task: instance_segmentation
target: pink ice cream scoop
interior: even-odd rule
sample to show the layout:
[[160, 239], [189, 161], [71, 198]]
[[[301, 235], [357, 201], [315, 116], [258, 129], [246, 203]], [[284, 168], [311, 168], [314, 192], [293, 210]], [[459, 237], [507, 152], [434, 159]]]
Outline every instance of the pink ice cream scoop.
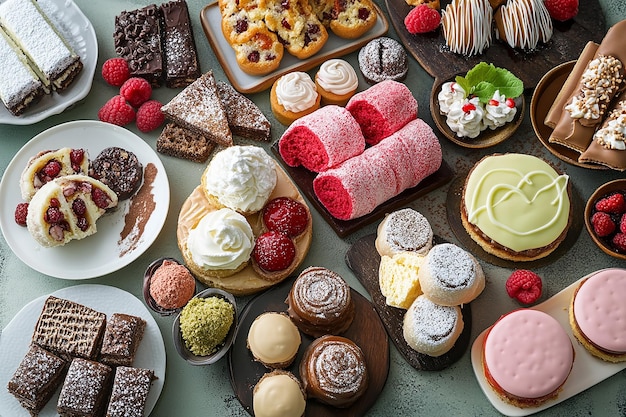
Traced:
[[150, 281], [150, 295], [159, 306], [165, 309], [174, 309], [183, 307], [193, 296], [195, 292], [195, 280], [191, 274], [185, 266], [169, 260], [165, 260], [160, 267], [155, 270]]

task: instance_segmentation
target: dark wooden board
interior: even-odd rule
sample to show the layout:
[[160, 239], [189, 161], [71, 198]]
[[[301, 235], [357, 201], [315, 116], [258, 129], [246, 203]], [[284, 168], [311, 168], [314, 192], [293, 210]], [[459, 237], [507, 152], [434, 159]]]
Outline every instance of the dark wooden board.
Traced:
[[[544, 74], [552, 68], [564, 62], [576, 59], [588, 41], [600, 42], [606, 31], [604, 15], [598, 0], [585, 0], [579, 2], [579, 13], [575, 18], [567, 22], [554, 22], [554, 30], [552, 38], [547, 44], [539, 46], [536, 51], [528, 52], [510, 48], [507, 44], [494, 38], [488, 49], [479, 56], [466, 57], [450, 52], [447, 48], [441, 27], [436, 32], [420, 35], [411, 35], [404, 25], [404, 19], [412, 7], [403, 0], [385, 0], [390, 19], [400, 39], [406, 48], [431, 76], [438, 79], [448, 79], [458, 73], [464, 73], [482, 61], [492, 63], [496, 66], [508, 69], [521, 79], [528, 90], [534, 88]], [[451, 0], [442, 0], [441, 5], [442, 11]]]
[[[402, 329], [405, 310], [389, 306], [385, 303], [385, 298], [380, 291], [378, 275], [380, 258], [375, 247], [376, 234], [370, 234], [360, 239], [351, 246], [346, 254], [346, 263], [371, 296], [373, 304], [385, 327], [390, 338], [398, 350], [409, 364], [418, 370], [429, 371], [437, 371], [447, 368], [461, 358], [469, 346], [472, 323], [472, 318], [470, 304], [463, 305], [461, 309], [464, 323], [464, 329], [452, 349], [441, 356], [435, 357], [419, 353], [408, 346], [403, 336]], [[434, 243], [442, 243], [436, 239]]]
[[[371, 303], [355, 290], [351, 288], [351, 294], [355, 304], [355, 318], [348, 330], [341, 335], [355, 342], [363, 351], [367, 366], [369, 380], [367, 390], [359, 400], [350, 407], [343, 409], [332, 407], [313, 400], [308, 400], [305, 413], [307, 417], [337, 416], [342, 417], [361, 417], [375, 403], [386, 382], [389, 369], [389, 345], [384, 326]], [[236, 336], [228, 357], [232, 387], [242, 406], [252, 415], [252, 394], [254, 386], [264, 373], [269, 372], [263, 365], [255, 361], [246, 344], [247, 336], [251, 324], [258, 315], [268, 311], [282, 312], [287, 310], [286, 299], [295, 278], [291, 278], [252, 299], [242, 311]], [[299, 365], [306, 347], [315, 339], [301, 332], [302, 342], [294, 363], [287, 369], [299, 377]]]
[[453, 232], [465, 249], [477, 257], [493, 265], [499, 266], [511, 269], [518, 269], [522, 267], [526, 269], [536, 269], [550, 264], [556, 261], [571, 249], [578, 239], [584, 223], [583, 215], [585, 204], [580, 195], [572, 183], [572, 194], [571, 199], [572, 213], [572, 220], [565, 239], [550, 255], [536, 260], [524, 262], [516, 262], [500, 258], [487, 252], [477, 243], [472, 239], [463, 226], [460, 213], [460, 208], [462, 196], [466, 175], [462, 175], [453, 180], [448, 191], [446, 203], [447, 217], [448, 223]]
[[331, 227], [339, 237], [345, 237], [361, 228], [382, 218], [388, 213], [406, 205], [415, 199], [424, 195], [448, 183], [454, 176], [454, 172], [443, 159], [440, 169], [423, 180], [416, 186], [406, 190], [380, 205], [370, 213], [355, 219], [346, 221], [337, 219], [333, 217], [317, 198], [313, 189], [313, 181], [317, 174], [302, 167], [291, 167], [286, 164], [280, 155], [278, 148], [278, 141], [276, 141], [271, 148], [276, 157], [294, 182]]

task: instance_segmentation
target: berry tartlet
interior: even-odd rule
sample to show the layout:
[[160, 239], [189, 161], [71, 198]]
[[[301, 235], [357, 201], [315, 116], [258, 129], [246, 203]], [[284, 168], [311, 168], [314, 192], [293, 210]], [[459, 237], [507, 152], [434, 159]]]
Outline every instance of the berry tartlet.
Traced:
[[262, 278], [272, 281], [277, 281], [283, 279], [284, 275], [289, 273], [288, 268], [294, 263], [296, 252], [295, 245], [292, 239], [285, 234], [277, 231], [268, 231], [257, 237], [255, 243], [251, 256], [253, 268]]
[[307, 207], [301, 203], [289, 197], [278, 197], [269, 201], [262, 210], [262, 219], [265, 227], [269, 230], [281, 232], [292, 238], [299, 236], [307, 229], [310, 221], [310, 216]]

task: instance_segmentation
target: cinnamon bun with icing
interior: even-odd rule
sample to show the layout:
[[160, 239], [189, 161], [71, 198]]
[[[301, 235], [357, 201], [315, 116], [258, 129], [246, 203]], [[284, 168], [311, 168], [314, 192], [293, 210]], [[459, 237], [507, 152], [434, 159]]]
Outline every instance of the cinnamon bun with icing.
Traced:
[[350, 287], [343, 278], [334, 272], [322, 267], [309, 267], [302, 272], [294, 282], [287, 298], [288, 310], [289, 317], [303, 333], [316, 337], [328, 334], [340, 334], [347, 330], [354, 319], [355, 309]]
[[351, 406], [363, 395], [368, 385], [368, 373], [364, 355], [359, 346], [349, 339], [340, 336], [326, 335], [312, 341], [305, 351], [299, 369], [304, 388], [309, 398], [316, 399], [321, 402], [339, 408], [345, 408]]

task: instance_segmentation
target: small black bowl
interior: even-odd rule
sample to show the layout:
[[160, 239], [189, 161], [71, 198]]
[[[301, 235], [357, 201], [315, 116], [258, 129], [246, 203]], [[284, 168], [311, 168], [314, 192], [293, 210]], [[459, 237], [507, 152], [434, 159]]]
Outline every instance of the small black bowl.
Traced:
[[[162, 307], [154, 300], [150, 294], [150, 288], [151, 278], [155, 271], [162, 265], [164, 261], [168, 260], [176, 263], [182, 265], [176, 258], [164, 257], [155, 260], [148, 266], [144, 274], [143, 285], [143, 295], [145, 303], [155, 312], [162, 316], [169, 316], [179, 312], [183, 308], [167, 309]], [[196, 289], [194, 293], [198, 292], [198, 286], [196, 281]]]

